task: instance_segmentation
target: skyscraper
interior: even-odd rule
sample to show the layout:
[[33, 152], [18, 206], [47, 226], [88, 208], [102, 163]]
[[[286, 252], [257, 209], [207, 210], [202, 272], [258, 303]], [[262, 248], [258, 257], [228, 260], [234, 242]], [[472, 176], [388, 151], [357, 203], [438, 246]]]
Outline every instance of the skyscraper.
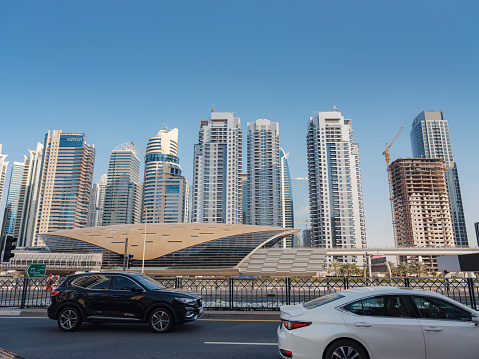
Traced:
[[248, 216], [247, 223], [254, 225], [283, 226], [282, 205], [281, 195], [282, 193], [282, 180], [281, 176], [282, 172], [281, 166], [279, 140], [279, 124], [265, 119], [258, 119], [256, 122], [247, 124], [247, 164], [248, 186]]
[[48, 132], [45, 137], [45, 142], [41, 178], [36, 228], [33, 240], [33, 245], [43, 245], [37, 238], [37, 234], [61, 230], [86, 227], [88, 218], [88, 208], [91, 189], [95, 154], [95, 147], [85, 144], [85, 135], [81, 133], [64, 133], [60, 130], [53, 130], [52, 133]]
[[35, 150], [28, 150], [29, 155], [24, 157], [24, 164], [20, 190], [19, 197], [19, 203], [16, 216], [14, 233], [18, 236], [18, 242], [20, 246], [32, 246], [32, 241], [34, 234], [38, 204], [38, 196], [40, 185], [42, 159], [44, 146], [40, 143], [37, 143]]
[[143, 221], [146, 223], [183, 223], [188, 221], [188, 198], [189, 196], [186, 179], [182, 176], [182, 169], [179, 163], [181, 159], [177, 156], [178, 138], [178, 128], [168, 129], [165, 125], [164, 129], [159, 131], [154, 137], [150, 138], [146, 148], [143, 199]]
[[414, 119], [410, 135], [413, 157], [417, 158], [421, 157], [428, 158], [440, 158], [445, 161], [447, 186], [448, 186], [449, 196], [456, 246], [468, 246], [468, 241], [463, 207], [458, 174], [457, 165], [453, 156], [449, 132], [448, 123], [444, 118], [442, 112], [422, 112]]
[[336, 247], [349, 248], [364, 248], [366, 244], [366, 239], [359, 157], [359, 146], [353, 142], [353, 133], [350, 119], [345, 119], [335, 108], [333, 112], [319, 112], [318, 116], [311, 117], [308, 124], [307, 145], [308, 172], [310, 199], [310, 215], [312, 234], [312, 245], [317, 247], [330, 248]]
[[311, 231], [308, 225], [310, 218], [309, 197], [308, 182], [308, 178], [291, 178], [291, 184], [294, 207], [294, 223], [293, 227], [297, 229], [301, 229], [302, 231], [294, 235], [295, 239], [295, 247], [311, 247], [310, 235], [307, 233]]
[[8, 213], [7, 217], [5, 234], [9, 234], [17, 236], [19, 234], [14, 231], [15, 227], [15, 222], [17, 215], [17, 211], [19, 202], [23, 171], [24, 167], [24, 163], [20, 162], [13, 162], [9, 186], [6, 204], [6, 208], [8, 208]]
[[242, 222], [242, 183], [241, 179], [242, 169], [242, 134], [239, 117], [234, 117], [234, 113], [224, 112], [217, 112], [213, 109], [210, 119], [201, 121], [198, 143], [194, 146], [193, 199], [193, 222], [204, 222], [238, 224]]
[[140, 152], [132, 142], [127, 142], [116, 147], [112, 152], [110, 156], [104, 203], [102, 225], [106, 226], [118, 224], [133, 224], [141, 222], [141, 200], [142, 190], [139, 181], [140, 159]]
[[107, 183], [107, 175], [103, 174], [99, 180], [93, 185], [90, 197], [89, 209], [88, 222], [88, 227], [95, 227], [103, 225], [103, 218], [105, 199], [105, 194]]
[[[294, 228], [294, 213], [293, 198], [291, 180], [288, 162], [289, 152], [287, 155], [282, 148], [280, 148], [280, 160], [281, 168], [280, 172], [281, 176], [281, 183], [282, 223], [281, 227], [288, 228]], [[289, 247], [291, 247], [293, 243], [290, 243]]]
[[[395, 229], [395, 240], [397, 246], [428, 248], [433, 247], [455, 247], [454, 236], [447, 187], [444, 170], [444, 163], [442, 159], [411, 158], [407, 159], [398, 159], [391, 163], [389, 167], [391, 181], [393, 213], [393, 222]], [[423, 256], [423, 260], [430, 268], [434, 267], [434, 257], [427, 258]], [[408, 258], [401, 258], [402, 262]]]
[[1, 203], [4, 188], [8, 164], [5, 160], [8, 155], [5, 155], [1, 153], [2, 149], [2, 144], [0, 144], [0, 205]]

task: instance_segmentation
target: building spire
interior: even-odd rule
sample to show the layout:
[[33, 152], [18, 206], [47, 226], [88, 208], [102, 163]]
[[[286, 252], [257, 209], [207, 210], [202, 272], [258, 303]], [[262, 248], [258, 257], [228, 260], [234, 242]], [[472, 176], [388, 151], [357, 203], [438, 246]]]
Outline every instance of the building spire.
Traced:
[[214, 95], [213, 98], [213, 104], [212, 111], [210, 112], [215, 112], [214, 98]]
[[333, 109], [336, 113], [337, 112], [337, 108], [335, 102], [335, 96], [334, 96], [333, 100], [334, 98], [333, 102], [334, 101]]

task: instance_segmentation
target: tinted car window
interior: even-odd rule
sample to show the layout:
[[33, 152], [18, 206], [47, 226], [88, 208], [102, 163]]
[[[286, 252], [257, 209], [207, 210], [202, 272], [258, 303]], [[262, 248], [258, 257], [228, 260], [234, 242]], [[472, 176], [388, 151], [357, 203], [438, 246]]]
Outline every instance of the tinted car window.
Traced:
[[89, 275], [87, 276], [82, 276], [73, 278], [70, 282], [70, 286], [83, 288], [88, 289], [107, 289], [109, 286], [110, 277], [102, 275]]
[[422, 318], [433, 319], [450, 320], [471, 321], [471, 313], [446, 301], [437, 298], [424, 296], [413, 296], [414, 301], [419, 311]]
[[138, 289], [142, 289], [139, 285], [130, 279], [122, 276], [112, 276], [111, 280], [112, 282], [112, 289], [115, 290], [128, 290], [132, 288]]
[[307, 309], [312, 309], [323, 305], [344, 297], [343, 295], [337, 293], [334, 293], [326, 295], [317, 298], [308, 302], [303, 303], [303, 306]]
[[397, 317], [409, 317], [409, 313], [404, 298], [401, 296], [390, 295], [386, 296], [380, 296], [367, 298], [347, 304], [343, 309], [357, 315], [372, 316]]
[[137, 280], [143, 285], [150, 290], [166, 289], [165, 288], [162, 284], [161, 284], [152, 278], [149, 277], [143, 274], [139, 275], [138, 275], [134, 278]]

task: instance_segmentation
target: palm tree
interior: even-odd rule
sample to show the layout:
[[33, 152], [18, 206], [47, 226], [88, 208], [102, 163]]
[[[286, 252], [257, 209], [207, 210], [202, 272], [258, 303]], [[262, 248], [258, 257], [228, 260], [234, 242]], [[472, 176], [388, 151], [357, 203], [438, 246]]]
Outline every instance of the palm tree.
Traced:
[[414, 273], [418, 276], [416, 277], [420, 277], [422, 273], [423, 272], [425, 271], [425, 267], [424, 263], [417, 261], [411, 267], [413, 268], [411, 268], [413, 272]]
[[410, 266], [405, 262], [400, 262], [402, 263], [398, 264], [396, 268], [398, 272], [399, 276], [406, 277], [410, 271]]
[[399, 276], [399, 272], [396, 265], [391, 261], [389, 261], [387, 262], [390, 268], [391, 272], [391, 276], [395, 277]]
[[337, 276], [338, 275], [341, 263], [336, 259], [333, 259], [330, 263], [330, 265], [328, 269], [328, 272], [331, 272], [331, 268], [335, 276]]
[[350, 263], [343, 263], [340, 268], [341, 275], [342, 274], [348, 277], [349, 277], [356, 273], [356, 268], [357, 268], [356, 264]]

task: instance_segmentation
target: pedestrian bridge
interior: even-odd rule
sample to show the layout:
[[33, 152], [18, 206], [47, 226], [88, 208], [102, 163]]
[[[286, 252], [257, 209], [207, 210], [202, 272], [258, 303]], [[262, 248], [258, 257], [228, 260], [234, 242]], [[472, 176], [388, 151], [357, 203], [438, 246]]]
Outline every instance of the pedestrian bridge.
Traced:
[[83, 271], [100, 271], [102, 264], [102, 254], [100, 253], [83, 254], [67, 253], [47, 253], [39, 252], [33, 253], [15, 252], [15, 256], [11, 259], [9, 264], [2, 264], [2, 269], [26, 270], [30, 264], [46, 264], [48, 271], [56, 270]]

